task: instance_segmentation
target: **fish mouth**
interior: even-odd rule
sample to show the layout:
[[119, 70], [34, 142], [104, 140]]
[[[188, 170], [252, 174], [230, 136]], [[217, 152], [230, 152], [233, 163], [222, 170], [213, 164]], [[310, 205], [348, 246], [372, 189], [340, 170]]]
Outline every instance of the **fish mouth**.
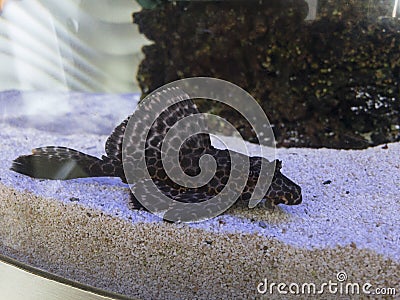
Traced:
[[302, 195], [300, 195], [294, 202], [293, 200], [293, 205], [297, 205], [302, 203]]
[[275, 199], [273, 202], [274, 205], [283, 204], [287, 204], [288, 202], [288, 200], [287, 199], [283, 197], [284, 198]]
[[293, 199], [289, 199], [285, 197], [280, 197], [282, 198], [276, 199], [273, 203], [276, 205], [280, 204], [291, 205], [297, 205], [302, 203], [302, 195], [299, 195], [299, 197]]

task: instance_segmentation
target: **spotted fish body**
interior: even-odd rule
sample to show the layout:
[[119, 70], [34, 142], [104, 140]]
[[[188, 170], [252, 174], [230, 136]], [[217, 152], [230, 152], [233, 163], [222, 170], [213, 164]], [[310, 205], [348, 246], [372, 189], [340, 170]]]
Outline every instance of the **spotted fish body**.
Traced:
[[[281, 161], [270, 162], [264, 158], [258, 157], [248, 157], [242, 154], [232, 151], [218, 149], [212, 146], [209, 135], [203, 133], [192, 136], [181, 143], [179, 151], [179, 163], [182, 170], [189, 176], [195, 176], [200, 173], [199, 160], [205, 154], [211, 155], [215, 160], [217, 164], [216, 172], [208, 183], [198, 188], [188, 188], [177, 184], [168, 177], [163, 166], [161, 148], [165, 136], [175, 123], [185, 117], [199, 114], [197, 107], [190, 99], [188, 95], [178, 88], [171, 88], [154, 95], [143, 110], [143, 115], [136, 116], [133, 120], [133, 134], [125, 136], [130, 116], [117, 126], [106, 142], [105, 149], [106, 154], [99, 158], [85, 154], [69, 148], [52, 146], [33, 149], [31, 155], [20, 156], [13, 161], [11, 170], [34, 178], [53, 179], [67, 179], [87, 177], [119, 177], [123, 182], [128, 183], [124, 170], [122, 154], [123, 144], [130, 146], [133, 150], [132, 155], [141, 150], [134, 147], [140, 140], [145, 141], [145, 158], [147, 168], [152, 180], [163, 194], [177, 201], [188, 203], [196, 203], [206, 201], [220, 193], [226, 184], [230, 176], [246, 176], [247, 182], [243, 190], [239, 192], [238, 200], [248, 201], [251, 197], [259, 177], [262, 163], [270, 164], [275, 162], [275, 169], [270, 186], [263, 198], [267, 203], [275, 205], [280, 203], [290, 205], [300, 204], [302, 200], [301, 188], [281, 173]], [[151, 126], [150, 130], [146, 136], [142, 129], [143, 124], [155, 106], [168, 104], [169, 98], [181, 101], [171, 105], [165, 110], [161, 114]], [[250, 165], [248, 174], [236, 174], [235, 170], [230, 168], [233, 155], [239, 159], [249, 159]], [[131, 194], [133, 202], [137, 208], [141, 207], [140, 202]], [[138, 180], [133, 188], [140, 189], [142, 181]], [[146, 193], [146, 189], [142, 189], [141, 193]]]

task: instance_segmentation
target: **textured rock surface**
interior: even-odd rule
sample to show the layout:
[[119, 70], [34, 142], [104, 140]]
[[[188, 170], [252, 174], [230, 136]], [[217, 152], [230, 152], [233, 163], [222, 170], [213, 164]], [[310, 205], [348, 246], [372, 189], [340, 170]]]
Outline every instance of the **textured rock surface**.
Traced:
[[[400, 23], [397, 19], [384, 17], [391, 13], [389, 3], [371, 4], [371, 1], [319, 1], [317, 20], [304, 21], [308, 8], [304, 1], [284, 0], [255, 2], [188, 2], [166, 3], [152, 10], [144, 10], [134, 14], [134, 22], [138, 24], [141, 32], [155, 44], [143, 48], [145, 58], [140, 65], [137, 77], [142, 90], [145, 94], [164, 84], [177, 79], [195, 76], [209, 76], [231, 81], [251, 93], [261, 104], [273, 125], [279, 146], [351, 148], [363, 148], [373, 145], [400, 140], [400, 103], [398, 81], [400, 69], [399, 38]], [[220, 106], [204, 106], [203, 109], [218, 113], [237, 125], [248, 140], [254, 140], [252, 133], [237, 115]]]

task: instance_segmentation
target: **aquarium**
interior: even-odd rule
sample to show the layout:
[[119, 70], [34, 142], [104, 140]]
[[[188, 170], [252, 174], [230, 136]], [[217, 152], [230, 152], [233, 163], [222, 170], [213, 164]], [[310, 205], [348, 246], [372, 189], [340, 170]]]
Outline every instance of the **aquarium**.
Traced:
[[280, 298], [295, 295], [304, 298], [319, 294], [328, 297], [395, 297], [400, 291], [400, 155], [400, 8], [397, 0], [366, 1], [360, 0], [176, 1], [157, 0], [113, 1], [70, 0], [60, 3], [44, 0], [18, 1], [0, 1], [0, 202], [0, 298], [21, 299], [183, 299]]

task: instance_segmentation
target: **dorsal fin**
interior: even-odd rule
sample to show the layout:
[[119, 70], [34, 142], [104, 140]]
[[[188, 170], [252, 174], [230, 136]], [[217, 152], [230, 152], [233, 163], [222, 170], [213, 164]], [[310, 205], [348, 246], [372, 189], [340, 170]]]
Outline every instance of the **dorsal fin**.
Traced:
[[[199, 159], [207, 150], [212, 148], [209, 134], [204, 133], [196, 134], [192, 134], [197, 132], [206, 130], [206, 123], [196, 106], [187, 94], [178, 88], [171, 88], [155, 94], [149, 101], [146, 108], [156, 112], [161, 111], [162, 108], [167, 107], [158, 117], [152, 125], [147, 137], [145, 147], [145, 151], [147, 166], [151, 170], [158, 170], [163, 169], [166, 165], [170, 169], [179, 164], [185, 174], [191, 176], [197, 176], [200, 172]], [[161, 180], [165, 177], [163, 172], [156, 172], [150, 175], [152, 178]], [[175, 151], [179, 149], [179, 157], [168, 151]], [[195, 116], [194, 119], [184, 120], [183, 119], [190, 116]], [[162, 154], [166, 154], [166, 156], [162, 158]], [[181, 120], [183, 123], [176, 124]], [[175, 125], [179, 126], [172, 129]], [[168, 133], [169, 137], [165, 137]]]
[[128, 122], [131, 116], [128, 116], [121, 124], [117, 126], [107, 140], [105, 146], [105, 150], [107, 157], [118, 161], [122, 163], [122, 143], [124, 136], [125, 130]]
[[[151, 96], [145, 107], [140, 114], [136, 114], [137, 119], [131, 121], [139, 125], [146, 116], [146, 111], [152, 111], [157, 106], [168, 107], [156, 120], [151, 127], [146, 144], [146, 148], [148, 148], [150, 141], [163, 141], [165, 136], [170, 128], [179, 120], [185, 117], [200, 113], [199, 112], [194, 102], [190, 99], [189, 95], [179, 88], [176, 87], [163, 90]], [[131, 117], [129, 115], [121, 124], [117, 126], [107, 140], [105, 145], [106, 157], [122, 164], [122, 145], [127, 124]], [[198, 134], [185, 141], [181, 150], [190, 156], [190, 152], [197, 151], [200, 149], [208, 149], [212, 147], [210, 138], [208, 134]], [[176, 99], [182, 100], [179, 103], [173, 104]], [[205, 124], [199, 124], [201, 128], [205, 128]], [[162, 150], [158, 147], [157, 152]], [[140, 102], [139, 106], [144, 104]]]
[[[168, 107], [156, 120], [153, 125], [148, 136], [149, 139], [155, 138], [157, 140], [163, 140], [169, 129], [178, 121], [186, 117], [199, 114], [198, 108], [190, 98], [190, 96], [178, 87], [174, 87], [172, 88], [168, 88], [153, 95], [147, 104], [151, 110], [153, 105], [154, 106]], [[197, 134], [186, 141], [183, 147], [198, 148], [207, 148], [211, 147], [211, 141], [208, 134]], [[200, 125], [199, 123], [200, 128], [206, 129], [206, 125], [203, 121]], [[180, 102], [174, 104], [177, 98]]]
[[[202, 154], [208, 149], [212, 148], [209, 134], [204, 133], [194, 134], [198, 132], [205, 132], [206, 125], [196, 106], [190, 98], [188, 94], [176, 87], [172, 87], [153, 93], [153, 95], [141, 102], [129, 121], [126, 130], [125, 140], [123, 141], [126, 152], [126, 160], [123, 162], [129, 164], [129, 170], [125, 170], [128, 181], [131, 184], [139, 181], [147, 176], [145, 170], [147, 169], [152, 179], [167, 180], [164, 169], [164, 163], [174, 167], [182, 161], [181, 167], [185, 173], [188, 170], [187, 174], [196, 175], [199, 171], [198, 161]], [[176, 127], [173, 126], [184, 118], [195, 115], [196, 121], [190, 120], [185, 120]], [[179, 158], [172, 152], [164, 158], [162, 154], [166, 154], [170, 150], [175, 151], [179, 149]], [[184, 158], [190, 158], [188, 164]], [[170, 140], [165, 139], [168, 134]]]

